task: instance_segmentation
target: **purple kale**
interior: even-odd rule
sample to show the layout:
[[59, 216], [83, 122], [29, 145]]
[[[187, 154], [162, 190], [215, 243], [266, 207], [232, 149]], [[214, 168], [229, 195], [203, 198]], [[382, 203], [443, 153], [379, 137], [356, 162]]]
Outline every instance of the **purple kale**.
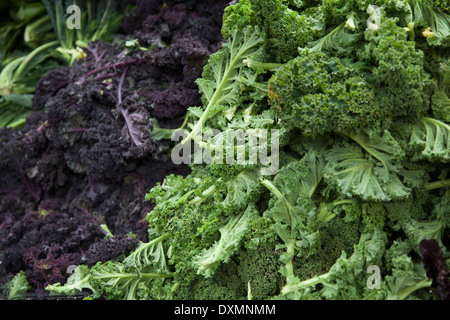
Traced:
[[172, 7], [168, 6], [162, 8], [158, 14], [150, 15], [146, 18], [142, 25], [143, 29], [146, 33], [158, 33], [162, 38], [166, 38], [171, 36], [172, 32], [179, 28], [184, 24], [187, 17], [187, 11], [185, 5], [179, 4]]
[[35, 91], [32, 102], [32, 109], [36, 110], [37, 109], [45, 104], [48, 99], [53, 96], [62, 88], [68, 85], [71, 81], [71, 75], [70, 68], [66, 66], [62, 66], [50, 71], [41, 79], [39, 81], [36, 86]]
[[445, 260], [442, 254], [441, 250], [437, 241], [433, 239], [427, 240], [426, 239], [421, 241], [419, 248], [420, 255], [427, 275], [432, 281], [432, 286], [434, 293], [438, 295], [441, 300], [450, 300], [450, 271], [446, 264]]
[[[162, 127], [174, 128], [180, 125], [189, 106], [198, 106], [201, 102], [196, 83], [210, 54], [216, 51], [220, 40], [221, 16], [228, 1], [196, 0], [134, 0], [135, 9], [128, 12], [123, 22], [123, 34], [118, 34], [112, 44], [99, 41], [88, 44], [85, 58], [68, 67], [61, 67], [51, 71], [39, 81], [33, 100], [34, 111], [28, 117], [25, 125], [21, 130], [0, 129], [0, 248], [1, 266], [10, 278], [21, 269], [27, 273], [35, 292], [44, 292], [45, 283], [63, 282], [69, 275], [66, 267], [87, 261], [105, 261], [132, 249], [137, 241], [148, 241], [148, 223], [145, 218], [155, 205], [145, 200], [145, 193], [170, 174], [188, 175], [189, 167], [176, 165], [167, 159], [168, 142], [154, 142], [150, 133], [152, 126], [150, 118], [156, 118]], [[125, 50], [124, 41], [138, 39], [141, 46], [152, 48], [145, 51]], [[101, 224], [107, 225], [115, 240], [106, 240]], [[130, 231], [137, 236], [132, 241], [126, 236]]]
[[143, 105], [141, 105], [136, 101], [127, 108], [122, 98], [122, 91], [129, 67], [126, 67], [121, 76], [117, 88], [117, 108], [125, 121], [125, 125], [122, 130], [122, 135], [120, 139], [122, 145], [125, 144], [125, 148], [129, 150], [123, 154], [125, 158], [142, 158], [148, 155], [148, 153], [154, 151], [155, 149], [152, 138], [150, 134], [151, 124], [149, 124], [149, 114]]
[[91, 266], [95, 264], [100, 261], [104, 262], [115, 259], [122, 254], [126, 254], [137, 247], [138, 241], [134, 238], [129, 236], [123, 235], [118, 235], [108, 239], [104, 239], [91, 245], [86, 254], [86, 259], [85, 264]]
[[71, 253], [65, 253], [63, 249], [57, 246], [52, 246], [47, 253], [36, 247], [31, 247], [24, 256], [24, 260], [31, 268], [26, 271], [27, 279], [36, 285], [39, 291], [44, 291], [46, 286], [57, 282], [65, 283], [69, 267], [76, 266], [82, 262], [79, 254]]
[[188, 107], [193, 106], [197, 106], [201, 105], [201, 98], [198, 92], [198, 89], [194, 89], [186, 88], [182, 86], [174, 86], [159, 92], [155, 93], [153, 97], [153, 105], [152, 116], [159, 119], [174, 119], [186, 113]]

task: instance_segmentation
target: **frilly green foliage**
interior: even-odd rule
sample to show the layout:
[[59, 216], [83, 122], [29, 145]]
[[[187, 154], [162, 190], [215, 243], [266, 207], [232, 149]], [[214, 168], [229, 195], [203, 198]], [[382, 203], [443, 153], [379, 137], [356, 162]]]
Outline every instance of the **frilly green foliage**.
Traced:
[[25, 295], [29, 291], [31, 287], [28, 281], [24, 271], [20, 270], [6, 285], [7, 293], [8, 300], [19, 300], [24, 299]]
[[340, 132], [357, 128], [364, 128], [382, 123], [386, 117], [387, 110], [382, 109], [376, 102], [376, 88], [367, 81], [357, 65], [353, 65], [350, 61], [328, 56], [320, 51], [309, 54], [302, 54], [279, 68], [269, 82], [271, 93], [271, 105], [278, 114], [280, 119], [287, 126], [299, 127], [306, 134], [315, 136], [329, 132]]

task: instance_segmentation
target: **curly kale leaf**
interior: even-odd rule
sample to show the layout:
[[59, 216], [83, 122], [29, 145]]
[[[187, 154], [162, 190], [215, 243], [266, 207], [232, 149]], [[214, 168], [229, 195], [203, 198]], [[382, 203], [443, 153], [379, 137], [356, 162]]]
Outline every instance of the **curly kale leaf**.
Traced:
[[245, 207], [248, 203], [252, 201], [255, 196], [259, 194], [260, 187], [258, 179], [258, 174], [254, 171], [242, 171], [233, 179], [227, 182], [228, 192], [222, 204], [226, 211], [236, 211], [237, 209]]
[[[327, 165], [325, 169], [325, 177], [327, 182], [336, 187], [339, 192], [346, 197], [351, 197], [356, 196], [366, 201], [389, 201], [393, 199], [403, 199], [409, 196], [411, 190], [404, 186], [398, 175], [401, 166], [392, 162], [397, 156], [399, 147], [394, 144], [386, 135], [382, 138], [371, 141], [370, 137], [366, 134], [361, 133], [350, 136], [360, 145], [345, 144], [342, 146], [334, 146], [327, 154]], [[360, 147], [361, 147], [369, 154], [365, 154]]]
[[79, 265], [68, 279], [64, 285], [62, 285], [59, 283], [55, 283], [46, 287], [46, 290], [50, 292], [50, 295], [58, 295], [63, 294], [68, 296], [82, 292], [86, 289], [90, 291], [94, 297], [98, 297], [100, 294], [90, 281], [92, 281], [91, 270], [88, 266], [83, 265]]
[[269, 96], [272, 109], [277, 112], [278, 117], [285, 126], [297, 127], [307, 135], [315, 136], [331, 132], [337, 132], [380, 125], [389, 113], [388, 109], [380, 107], [376, 100], [376, 88], [367, 81], [360, 67], [342, 59], [330, 57], [320, 52], [303, 54], [276, 69], [274, 74], [269, 81]]
[[416, 48], [415, 42], [408, 39], [408, 35], [405, 31], [403, 27], [398, 24], [398, 19], [382, 16], [379, 28], [375, 31], [371, 30], [366, 30], [366, 39], [367, 43], [364, 50], [360, 55], [364, 55], [364, 59], [374, 66], [371, 71], [373, 78], [371, 82], [375, 87], [379, 88], [376, 99], [383, 109], [390, 110], [389, 117], [394, 120], [412, 123], [425, 116], [430, 107], [431, 96], [433, 92], [433, 87], [430, 75], [424, 70], [424, 52]]
[[64, 294], [69, 295], [87, 290], [90, 291], [93, 298], [105, 297], [106, 299], [121, 300], [150, 299], [156, 299], [167, 298], [166, 293], [162, 288], [165, 279], [173, 277], [173, 274], [166, 268], [164, 253], [159, 245], [163, 241], [169, 236], [163, 235], [147, 243], [143, 243], [123, 261], [119, 259], [114, 261], [100, 262], [90, 268], [83, 265], [78, 266], [74, 273], [70, 276], [66, 284], [55, 283], [46, 287], [50, 294]]
[[280, 271], [285, 277], [288, 284], [295, 279], [293, 267], [293, 259], [296, 254], [301, 254], [307, 256], [311, 253], [311, 247], [317, 242], [318, 236], [318, 232], [309, 227], [309, 222], [314, 221], [314, 217], [316, 208], [311, 198], [322, 179], [324, 165], [325, 163], [321, 155], [312, 150], [300, 160], [291, 162], [282, 168], [274, 178], [273, 182], [268, 180], [262, 180], [261, 182], [273, 195], [269, 203], [269, 208], [264, 212], [264, 216], [272, 221], [273, 225], [273, 229], [283, 242], [283, 243], [277, 246], [286, 250], [280, 257], [283, 266]]
[[211, 277], [217, 268], [222, 263], [227, 263], [232, 255], [234, 254], [241, 244], [241, 242], [247, 231], [251, 220], [258, 216], [258, 212], [254, 206], [248, 206], [244, 212], [230, 219], [228, 223], [219, 229], [221, 235], [220, 240], [213, 244], [214, 245], [195, 257], [194, 263], [198, 268], [198, 273], [207, 277]]
[[142, 272], [139, 270], [145, 270], [145, 267], [153, 265], [155, 270], [162, 273], [170, 273], [166, 262], [166, 258], [163, 245], [163, 241], [170, 236], [170, 233], [167, 233], [147, 243], [143, 243], [130, 254], [125, 258], [123, 262], [125, 266], [133, 268], [133, 266], [138, 274]]
[[[261, 192], [257, 171], [235, 165], [213, 165], [203, 168], [195, 168], [191, 175], [185, 178], [170, 176], [166, 178], [163, 184], [153, 188], [146, 199], [156, 201], [156, 206], [147, 216], [150, 226], [159, 232], [170, 232], [170, 263], [175, 263], [176, 281], [195, 273], [207, 277], [213, 276], [218, 268], [229, 261], [242, 244], [242, 240], [247, 233], [249, 226], [259, 213], [254, 204]], [[188, 280], [179, 280], [185, 284], [189, 282]]]
[[24, 298], [25, 294], [29, 291], [31, 287], [23, 270], [22, 270], [16, 274], [6, 285], [8, 299], [11, 300], [19, 300]]
[[450, 126], [444, 122], [431, 118], [424, 117], [412, 127], [412, 130], [409, 143], [413, 148], [419, 151], [418, 159], [427, 159], [431, 161], [444, 162], [450, 162]]
[[322, 35], [322, 31], [324, 24], [324, 19], [319, 7], [316, 11], [306, 12], [301, 12], [291, 9], [289, 5], [282, 0], [241, 0], [237, 4], [227, 7], [225, 11], [222, 32], [225, 37], [231, 34], [233, 29], [241, 29], [246, 26], [250, 25], [259, 28], [266, 39], [265, 44], [269, 58], [274, 62], [287, 62], [296, 56], [298, 51], [298, 47], [304, 47], [309, 42]]
[[437, 85], [432, 97], [432, 109], [434, 117], [445, 122], [449, 123], [450, 121], [450, 62], [450, 58], [447, 59], [439, 63], [434, 73], [436, 80]]
[[202, 129], [208, 120], [221, 111], [225, 111], [234, 105], [239, 98], [240, 88], [240, 81], [236, 80], [241, 76], [245, 77], [241, 70], [244, 65], [243, 60], [249, 58], [260, 55], [260, 49], [264, 41], [258, 29], [246, 28], [243, 30], [238, 30], [234, 29], [229, 40], [222, 45], [222, 49], [211, 55], [207, 65], [205, 67], [201, 78], [196, 81], [206, 106], [201, 115], [197, 112], [200, 116], [197, 123], [194, 124], [188, 136], [184, 138], [181, 144], [195, 138], [202, 133]]
[[92, 283], [104, 294], [107, 299], [116, 300], [157, 299], [162, 298], [148, 293], [148, 288], [152, 289], [151, 291], [155, 292], [156, 288], [160, 287], [165, 278], [171, 278], [172, 274], [167, 274], [152, 272], [141, 272], [140, 274], [127, 270], [126, 266], [120, 263], [109, 261], [105, 263], [99, 263], [90, 270], [92, 274], [91, 279]]
[[290, 239], [295, 239], [298, 225], [304, 219], [310, 205], [309, 199], [311, 198], [322, 179], [325, 162], [322, 156], [313, 151], [305, 155], [301, 160], [292, 162], [283, 167], [274, 178], [273, 182], [263, 179], [262, 184], [271, 191], [274, 196], [273, 204], [265, 214], [276, 222], [281, 223], [278, 229], [280, 237], [287, 243]]
[[[291, 295], [297, 298], [307, 298], [313, 292], [314, 296], [327, 299], [361, 299], [366, 285], [366, 271], [368, 266], [373, 265], [379, 265], [384, 252], [387, 239], [385, 233], [377, 229], [370, 233], [366, 233], [361, 235], [359, 243], [354, 246], [353, 252], [350, 256], [344, 251], [340, 257], [327, 273], [315, 276], [309, 279], [301, 281], [297, 280], [293, 282], [286, 284], [280, 292], [284, 295]], [[323, 286], [318, 288], [319, 283]]]
[[450, 122], [450, 97], [449, 97], [444, 89], [439, 89], [441, 90], [436, 90], [432, 98], [432, 106], [433, 112], [437, 117], [437, 118], [442, 120], [446, 122]]
[[422, 35], [426, 36], [427, 43], [431, 46], [435, 46], [450, 47], [450, 15], [440, 10], [430, 0], [408, 0], [411, 10], [412, 18], [411, 20], [418, 26], [429, 29], [431, 31]]
[[362, 32], [354, 32], [356, 28], [356, 24], [361, 22], [356, 20], [357, 14], [352, 11], [347, 16], [345, 20], [322, 38], [311, 43], [308, 45], [312, 46], [309, 50], [309, 52], [325, 51], [334, 52], [338, 54], [341, 54], [349, 51], [349, 48], [352, 48], [356, 42], [360, 40], [363, 34]]
[[427, 288], [431, 286], [431, 281], [427, 278], [423, 267], [413, 262], [410, 256], [403, 254], [392, 259], [392, 271], [390, 275], [386, 276], [385, 281], [389, 289], [385, 292], [385, 299], [390, 300], [403, 300], [408, 298], [416, 291], [423, 288]]

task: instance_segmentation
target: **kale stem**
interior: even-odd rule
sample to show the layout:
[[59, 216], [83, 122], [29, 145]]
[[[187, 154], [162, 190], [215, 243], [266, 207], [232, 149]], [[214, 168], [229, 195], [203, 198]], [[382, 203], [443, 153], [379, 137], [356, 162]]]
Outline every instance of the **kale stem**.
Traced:
[[[174, 277], [173, 273], [166, 274], [158, 273], [139, 273], [141, 274], [133, 273], [121, 273], [119, 274], [114, 274], [114, 278], [127, 279], [144, 278], [165, 278]], [[106, 274], [104, 275], [99, 275], [98, 277], [99, 279], [104, 278], [111, 278], [111, 274]]]
[[121, 76], [118, 84], [117, 93], [117, 98], [119, 107], [122, 109], [121, 107], [122, 101], [122, 92], [123, 84], [127, 74], [128, 70], [128, 65], [123, 72]]
[[336, 200], [331, 203], [321, 203], [319, 206], [318, 213], [318, 217], [321, 221], [326, 223], [333, 219], [336, 215], [332, 210], [338, 206], [342, 205], [351, 204], [353, 203], [353, 201], [349, 199], [345, 199], [341, 200]]
[[450, 179], [445, 179], [447, 180], [442, 180], [429, 183], [428, 183], [424, 185], [424, 189], [428, 191], [437, 189], [442, 188], [449, 187], [450, 185]]
[[282, 66], [284, 64], [274, 63], [266, 63], [257, 61], [247, 58], [248, 59], [244, 59], [243, 62], [247, 67], [254, 69], [261, 69], [269, 71], [272, 71]]
[[114, 77], [118, 76], [117, 75], [116, 73], [107, 73], [109, 74], [101, 75], [100, 75], [94, 78], [94, 81], [98, 81]]
[[228, 68], [224, 76], [220, 82], [212, 97], [200, 118], [186, 138], [182, 140], [181, 145], [183, 145], [189, 141], [197, 136], [201, 132], [204, 125], [208, 119], [211, 110], [216, 104], [216, 100], [218, 100], [225, 84], [226, 84], [229, 79], [229, 75], [234, 68], [236, 61], [233, 62]]
[[285, 244], [287, 248], [286, 252], [290, 258], [289, 259], [286, 263], [285, 266], [286, 270], [286, 274], [287, 284], [291, 284], [289, 283], [295, 278], [294, 271], [293, 262], [293, 258], [295, 254], [295, 239], [290, 239], [288, 243]]
[[88, 72], [81, 78], [77, 81], [77, 84], [81, 85], [85, 83], [90, 76], [94, 74], [109, 68], [119, 69], [120, 68], [127, 67], [132, 64], [133, 64], [139, 61], [135, 59], [134, 59], [127, 62], [121, 62], [116, 64], [110, 63], [109, 63], [104, 66], [95, 69]]
[[291, 204], [281, 192], [275, 187], [271, 181], [265, 179], [261, 179], [261, 184], [265, 186], [267, 188], [280, 200], [286, 205], [290, 221], [290, 226], [292, 229], [292, 225], [294, 220], [293, 214], [292, 216], [293, 207]]
[[31, 60], [40, 53], [44, 51], [53, 47], [55, 47], [58, 45], [58, 41], [53, 41], [48, 43], [47, 43], [33, 50], [20, 65], [19, 67], [14, 74], [13, 81], [19, 78]]
[[119, 81], [118, 87], [117, 90], [117, 102], [118, 100], [117, 106], [119, 111], [122, 115], [124, 119], [131, 139], [134, 145], [138, 146], [141, 144], [135, 137], [135, 136], [132, 131], [133, 129], [133, 124], [127, 112], [128, 111], [123, 108], [122, 107], [122, 90], [123, 84], [127, 74], [129, 67], [130, 66], [126, 66], [125, 70], [123, 72]]
[[320, 275], [295, 284], [288, 284], [283, 287], [281, 291], [282, 294], [284, 295], [292, 292], [297, 291], [303, 288], [307, 288], [324, 282], [328, 276], [328, 272], [327, 274]]
[[184, 195], [178, 199], [177, 204], [184, 204], [188, 201], [187, 200], [190, 196], [191, 195], [196, 191], [194, 190], [192, 190], [188, 192]]
[[153, 240], [148, 243], [150, 246], [155, 244], [159, 242], [161, 242], [169, 237], [170, 237], [171, 233], [169, 232], [167, 232], [163, 234], [159, 237]]
[[253, 41], [247, 40], [244, 34], [244, 43], [240, 48], [237, 43], [237, 37], [233, 37], [230, 44], [230, 55], [225, 64], [223, 74], [216, 76], [216, 78], [220, 76], [220, 81], [218, 81], [217, 86], [208, 103], [203, 113], [198, 121], [194, 126], [189, 134], [180, 144], [183, 145], [198, 135], [201, 131], [206, 122], [210, 118], [210, 114], [214, 107], [220, 104], [229, 94], [226, 90], [233, 91], [230, 88], [230, 82], [233, 80], [236, 69], [243, 64], [242, 61], [249, 50], [258, 44], [258, 41]]
[[386, 169], [387, 169], [387, 165], [385, 164], [385, 160], [375, 153], [369, 148], [368, 148], [366, 143], [356, 135], [352, 135], [352, 134], [346, 132], [342, 132], [342, 133], [356, 142], [360, 146], [368, 153], [375, 158], [381, 162]]
[[163, 241], [169, 237], [170, 237], [171, 233], [169, 232], [167, 232], [147, 243], [143, 244], [139, 247], [136, 249], [134, 253], [143, 251], [148, 248], [158, 243]]
[[184, 121], [181, 126], [180, 129], [182, 129], [187, 125], [189, 118], [190, 118], [189, 113], [185, 116], [185, 117]]
[[267, 180], [261, 180], [261, 183], [275, 195], [278, 199], [286, 201], [286, 200], [283, 194], [273, 185], [271, 181]]
[[87, 50], [91, 53], [94, 58], [94, 65], [98, 64], [102, 58], [103, 58], [106, 53], [106, 50], [102, 52], [102, 53], [99, 57], [98, 52], [98, 46], [94, 49], [93, 49], [89, 46], [87, 46], [86, 49]]
[[158, 273], [141, 273], [141, 277], [146, 278], [167, 278], [175, 276], [173, 274], [173, 273], [166, 274]]
[[424, 122], [428, 122], [433, 124], [437, 126], [443, 126], [448, 130], [450, 130], [450, 125], [447, 124], [438, 120], [433, 118], [423, 117], [422, 120]]
[[400, 300], [404, 300], [407, 297], [413, 292], [422, 288], [426, 288], [431, 286], [433, 281], [427, 278], [419, 282], [412, 286], [406, 288], [402, 290], [399, 294], [399, 298]]
[[216, 191], [217, 187], [214, 185], [202, 192], [201, 196], [198, 196], [189, 202], [191, 204], [199, 204], [206, 200], [206, 199]]
[[337, 200], [333, 202], [333, 206], [335, 207], [340, 205], [351, 204], [353, 203], [353, 201], [349, 199], [345, 199], [341, 200]]

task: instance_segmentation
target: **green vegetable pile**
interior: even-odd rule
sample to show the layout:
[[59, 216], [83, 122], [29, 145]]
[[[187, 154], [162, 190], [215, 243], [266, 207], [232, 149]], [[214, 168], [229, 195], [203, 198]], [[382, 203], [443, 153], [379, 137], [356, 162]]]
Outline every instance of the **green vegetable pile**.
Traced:
[[[426, 274], [418, 248], [423, 239], [436, 240], [449, 266], [450, 192], [449, 164], [450, 160], [450, 15], [448, 1], [430, 0], [242, 0], [226, 8], [222, 32], [226, 42], [210, 59], [197, 83], [203, 98], [203, 106], [191, 107], [180, 130], [154, 129], [153, 136], [168, 139], [171, 133], [184, 132], [180, 146], [196, 141], [205, 161], [191, 161], [192, 173], [186, 177], [169, 175], [148, 193], [147, 198], [156, 204], [147, 217], [150, 241], [142, 244], [129, 255], [90, 267], [80, 265], [65, 285], [57, 283], [46, 287], [53, 294], [72, 294], [85, 290], [94, 298], [127, 299], [438, 299], [439, 295], [429, 293], [437, 284]], [[271, 149], [271, 161], [217, 161], [231, 158], [220, 151], [222, 140], [218, 135], [203, 139], [201, 134], [215, 130], [228, 134], [237, 130], [248, 133], [234, 149], [247, 157]], [[255, 146], [252, 142], [260, 132], [270, 132], [266, 142]], [[216, 161], [206, 161], [205, 154], [215, 155]], [[441, 298], [450, 293], [440, 290]]]

